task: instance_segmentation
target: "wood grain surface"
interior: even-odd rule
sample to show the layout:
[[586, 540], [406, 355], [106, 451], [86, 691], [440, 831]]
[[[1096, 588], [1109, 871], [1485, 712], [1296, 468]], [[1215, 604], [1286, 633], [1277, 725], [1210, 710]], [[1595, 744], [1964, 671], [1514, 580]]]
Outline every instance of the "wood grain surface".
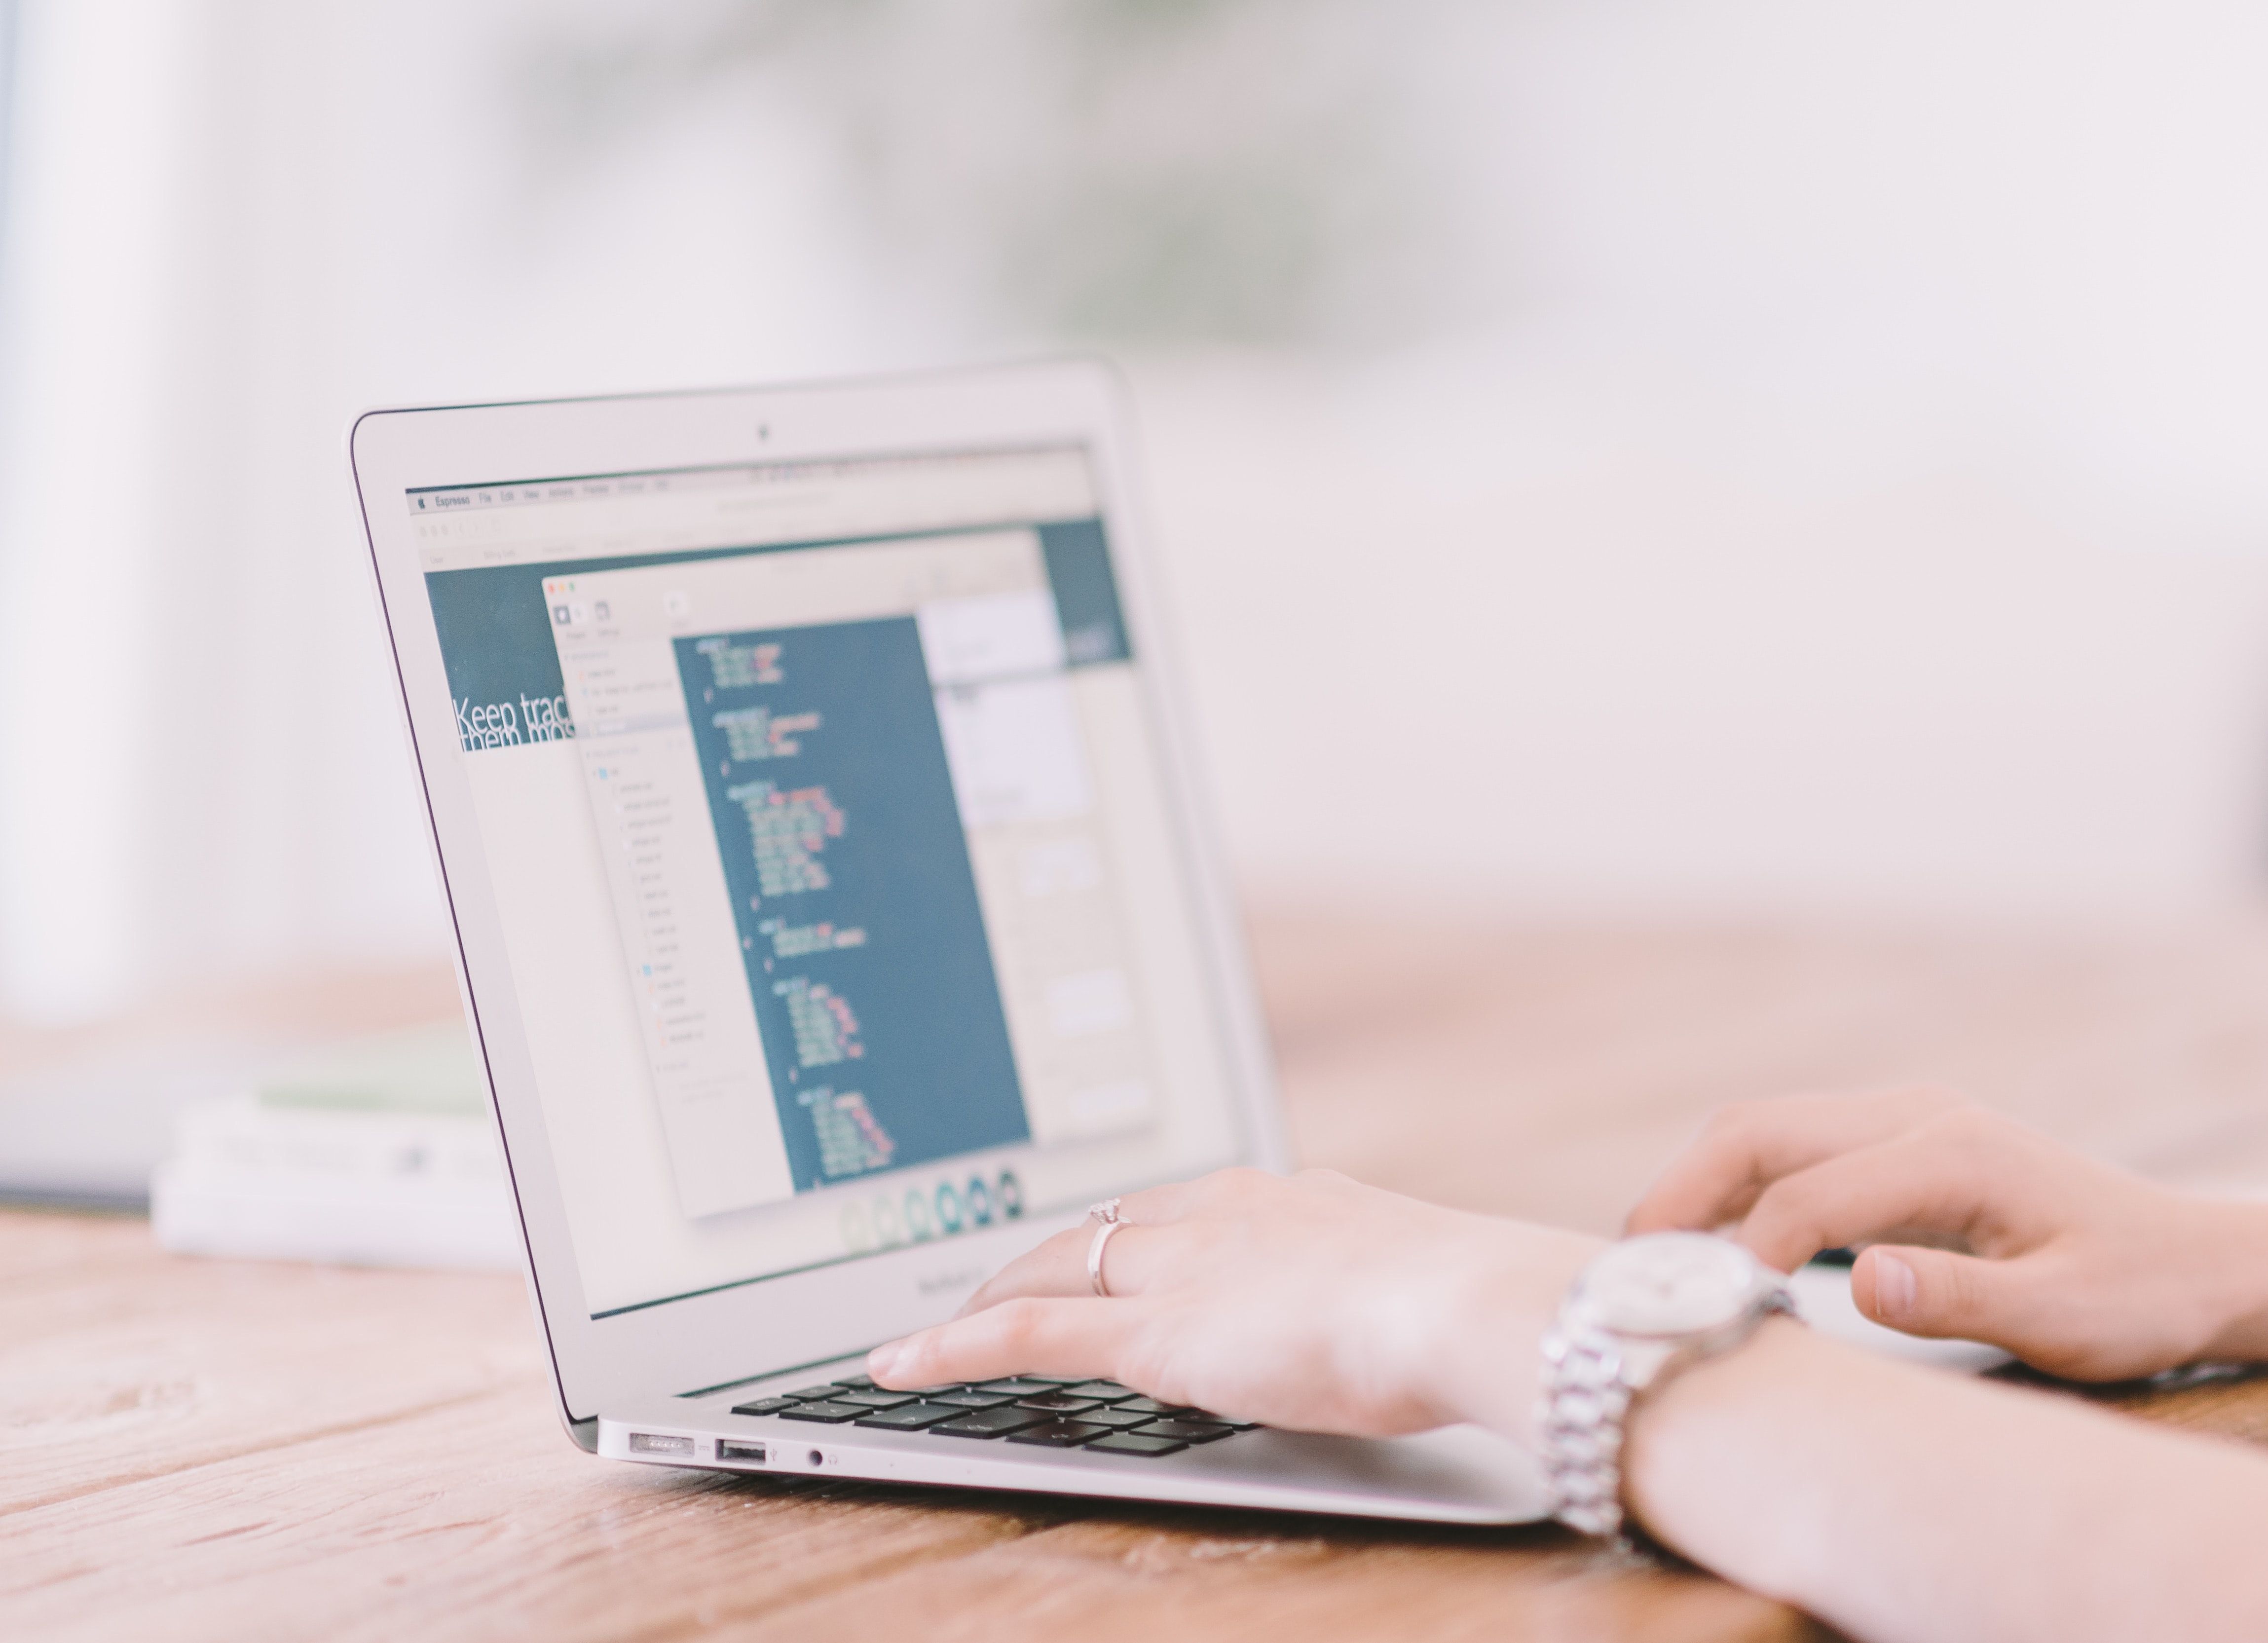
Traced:
[[[1460, 1638], [1745, 1642], [1822, 1636], [1804, 1617], [1687, 1570], [1624, 1568], [1557, 1529], [1451, 1530], [649, 1470], [598, 1463], [569, 1445], [552, 1417], [535, 1336], [518, 1280], [185, 1260], [158, 1253], [136, 1219], [0, 1212], [0, 1636], [26, 1639], [961, 1639]], [[1259, 921], [1256, 939], [1296, 1135], [1306, 1159], [1447, 1201], [1605, 1229], [1709, 1107], [1745, 1094], [1917, 1078], [1954, 1081], [2089, 1149], [2176, 1181], [2239, 1189], [2268, 1180], [2268, 925], [2121, 939], [1404, 926], [1286, 916]], [[2216, 1381], [2169, 1393], [2114, 1389], [2107, 1401], [2196, 1429], [2268, 1442], [2268, 1381]]]

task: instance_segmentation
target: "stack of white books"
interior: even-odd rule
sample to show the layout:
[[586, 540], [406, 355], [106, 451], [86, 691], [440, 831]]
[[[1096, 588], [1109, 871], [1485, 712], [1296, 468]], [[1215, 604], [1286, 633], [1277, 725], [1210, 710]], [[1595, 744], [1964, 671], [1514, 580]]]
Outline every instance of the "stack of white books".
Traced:
[[452, 1025], [409, 1030], [337, 1046], [233, 1094], [194, 1103], [178, 1116], [173, 1153], [151, 1175], [151, 1212], [157, 1241], [169, 1250], [202, 1255], [381, 1266], [473, 1269], [514, 1268], [520, 1262], [516, 1218], [488, 1109], [482, 1075], [462, 1028]]

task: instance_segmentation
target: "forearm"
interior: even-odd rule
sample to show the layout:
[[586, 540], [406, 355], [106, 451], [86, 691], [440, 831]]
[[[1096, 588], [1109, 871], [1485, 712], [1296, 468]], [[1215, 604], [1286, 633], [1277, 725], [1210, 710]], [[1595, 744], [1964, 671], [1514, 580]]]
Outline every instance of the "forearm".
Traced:
[[1889, 1363], [1775, 1323], [1742, 1350], [1681, 1374], [1634, 1415], [1625, 1456], [1627, 1497], [1640, 1521], [1667, 1544], [1736, 1582], [1784, 1598], [1870, 1641], [2052, 1639], [2067, 1643], [2155, 1636], [2200, 1639], [2268, 1637], [2268, 1580], [2257, 1560], [2258, 1525], [2268, 1521], [2268, 1462], [2235, 1448], [2146, 1426], [2059, 1399]]

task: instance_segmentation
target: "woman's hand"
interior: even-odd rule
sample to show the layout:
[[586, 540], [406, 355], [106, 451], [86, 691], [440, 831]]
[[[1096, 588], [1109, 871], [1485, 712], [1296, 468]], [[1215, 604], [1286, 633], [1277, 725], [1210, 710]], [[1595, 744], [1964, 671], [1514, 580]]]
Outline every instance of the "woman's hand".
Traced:
[[1911, 1334], [1985, 1340], [2050, 1373], [2093, 1381], [2139, 1376], [2199, 1359], [2268, 1357], [2268, 1206], [2192, 1201], [2077, 1155], [2009, 1120], [1931, 1089], [1746, 1103], [1720, 1111], [1691, 1148], [1671, 1165], [1628, 1218], [1630, 1233], [1738, 1225], [1734, 1235], [1769, 1264], [1790, 1271], [1823, 1248], [1868, 1243], [1852, 1271], [1852, 1296], [1867, 1316]]
[[1093, 1223], [1062, 1233], [1009, 1265], [983, 1286], [954, 1321], [873, 1351], [867, 1369], [879, 1383], [902, 1389], [1024, 1373], [1108, 1376], [1157, 1398], [1300, 1430], [1382, 1436], [1472, 1419], [1521, 1435], [1535, 1394], [1539, 1339], [1573, 1277], [1600, 1245], [1599, 1240], [1428, 1205], [1321, 1170], [1285, 1178], [1241, 1168], [1126, 1196], [1103, 1263], [1109, 1299], [1094, 1296], [1086, 1268]]

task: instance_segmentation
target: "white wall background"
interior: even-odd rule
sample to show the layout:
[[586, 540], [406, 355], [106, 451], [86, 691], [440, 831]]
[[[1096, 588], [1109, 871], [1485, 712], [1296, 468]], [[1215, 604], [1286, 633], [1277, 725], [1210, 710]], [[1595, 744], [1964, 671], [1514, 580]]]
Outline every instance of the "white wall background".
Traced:
[[733, 7], [308, 0], [25, 0], [0, 327], [0, 1012], [52, 1018], [99, 1011], [184, 974], [438, 950], [438, 917], [357, 554], [340, 437], [368, 403], [739, 380], [982, 357], [1118, 330], [1143, 402], [1162, 537], [1229, 839], [1259, 894], [1632, 915], [1691, 910], [2083, 918], [2188, 916], [2254, 898], [2268, 850], [2268, 17], [2239, 4], [1598, 4], [1244, 6], [1059, 144], [1121, 181], [1248, 85], [1256, 110], [1217, 141], [1263, 156], [1312, 129], [1355, 133], [1285, 186], [1348, 178], [1314, 284], [1271, 331], [1265, 280], [1145, 324], [1022, 296], [1007, 200], [1068, 185], [1012, 166], [1061, 135], [984, 76], [1027, 73], [1046, 5], [911, 7], [887, 40], [753, 54], [594, 107], [527, 93], [531, 63], [641, 62]]

